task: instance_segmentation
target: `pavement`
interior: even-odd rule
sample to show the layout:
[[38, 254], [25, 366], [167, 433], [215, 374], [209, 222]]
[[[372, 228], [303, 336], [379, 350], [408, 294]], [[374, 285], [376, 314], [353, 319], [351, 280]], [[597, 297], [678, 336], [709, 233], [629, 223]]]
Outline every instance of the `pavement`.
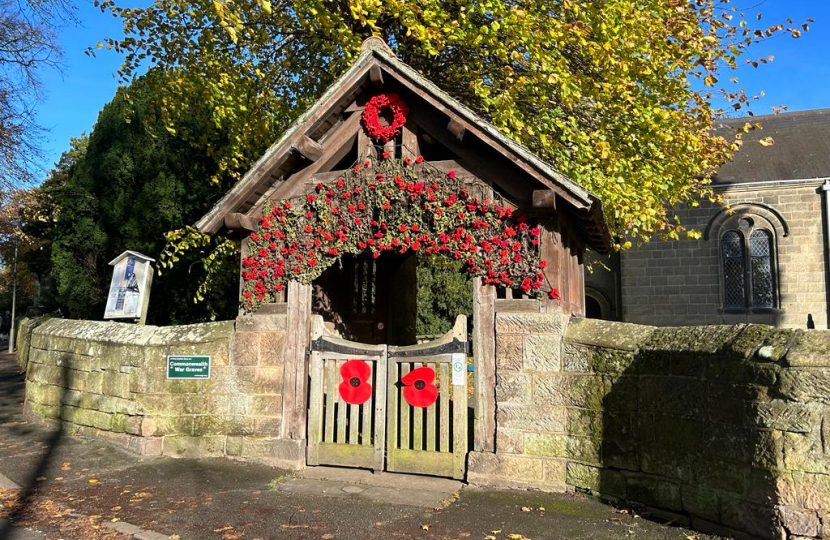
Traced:
[[223, 459], [194, 460], [163, 458], [141, 458], [110, 447], [101, 441], [75, 436], [25, 421], [20, 415], [25, 387], [12, 356], [0, 354], [0, 540], [313, 540], [457, 540], [466, 539], [479, 540], [708, 540], [717, 538], [647, 519], [628, 509], [617, 509], [581, 495], [477, 489], [452, 480], [334, 468], [311, 468], [294, 473], [266, 466]]

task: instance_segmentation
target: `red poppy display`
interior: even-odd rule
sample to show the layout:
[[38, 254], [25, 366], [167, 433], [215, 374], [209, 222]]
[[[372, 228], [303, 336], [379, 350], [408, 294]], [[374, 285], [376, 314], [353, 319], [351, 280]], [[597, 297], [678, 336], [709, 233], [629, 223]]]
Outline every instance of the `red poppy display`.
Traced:
[[368, 382], [371, 375], [371, 370], [369, 366], [366, 362], [359, 360], [349, 360], [341, 366], [340, 371], [343, 381], [339, 386], [339, 393], [341, 398], [347, 403], [355, 405], [359, 405], [366, 402], [372, 396], [372, 387]]
[[[406, 122], [406, 116], [408, 113], [408, 108], [404, 101], [395, 93], [389, 94], [382, 94], [372, 97], [364, 107], [362, 115], [362, 120], [364, 127], [369, 135], [376, 141], [380, 143], [385, 143], [399, 134], [401, 129]], [[381, 125], [380, 118], [385, 108], [391, 113], [391, 118], [388, 126]]]
[[434, 370], [428, 367], [421, 367], [412, 371], [400, 379], [404, 386], [403, 391], [403, 395], [407, 403], [414, 407], [429, 407], [436, 401], [438, 394], [438, 389], [433, 383], [435, 376]]

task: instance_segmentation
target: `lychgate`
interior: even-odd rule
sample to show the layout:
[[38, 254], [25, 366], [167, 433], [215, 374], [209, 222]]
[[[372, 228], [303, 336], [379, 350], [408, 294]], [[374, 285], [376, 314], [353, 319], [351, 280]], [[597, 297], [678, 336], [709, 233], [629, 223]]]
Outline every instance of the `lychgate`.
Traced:
[[[399, 60], [379, 38], [369, 38], [356, 62], [305, 112], [197, 225], [202, 232], [241, 239], [242, 308], [260, 318], [279, 313], [287, 321], [282, 357], [271, 362], [283, 367], [280, 462], [298, 466], [326, 464], [464, 478], [468, 452], [495, 452], [497, 351], [495, 320], [496, 311], [584, 313], [583, 255], [586, 248], [607, 253], [611, 243], [598, 200]], [[419, 258], [428, 254], [461, 262], [471, 279], [472, 307], [444, 336], [417, 339]], [[541, 288], [551, 293], [538, 299]]]

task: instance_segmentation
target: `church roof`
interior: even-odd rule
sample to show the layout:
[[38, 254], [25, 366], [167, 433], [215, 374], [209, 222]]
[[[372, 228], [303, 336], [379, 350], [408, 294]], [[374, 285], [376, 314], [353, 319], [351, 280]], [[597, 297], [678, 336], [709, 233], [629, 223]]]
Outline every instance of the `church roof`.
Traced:
[[[274, 143], [244, 176], [196, 225], [200, 231], [211, 234], [221, 232], [226, 216], [237, 213], [253, 215], [267, 198], [283, 198], [294, 193], [288, 185], [297, 176], [296, 171], [307, 164], [309, 155], [315, 160], [327, 145], [338, 138], [338, 130], [359, 129], [358, 114], [347, 115], [355, 106], [355, 98], [373, 85], [383, 84], [384, 74], [389, 82], [393, 80], [425, 102], [424, 108], [446, 117], [471, 140], [483, 160], [496, 156], [512, 171], [528, 179], [541, 189], [553, 192], [561, 203], [556, 210], [566, 212], [583, 234], [585, 243], [597, 251], [607, 252], [611, 244], [610, 234], [604, 219], [600, 200], [590, 192], [575, 183], [525, 147], [505, 135], [395, 56], [380, 38], [368, 38], [356, 62], [322, 96], [312, 107], [291, 124], [278, 141]], [[512, 174], [502, 180], [507, 183], [516, 181]], [[440, 130], [448, 130], [444, 122]]]
[[[732, 183], [822, 178], [830, 177], [830, 108], [772, 115], [726, 119], [716, 124], [716, 128], [725, 130], [737, 128], [747, 122], [762, 124], [763, 129], [755, 129], [743, 135], [743, 144], [732, 161], [720, 167], [713, 179], [713, 185]], [[771, 136], [775, 144], [763, 147], [758, 141]]]

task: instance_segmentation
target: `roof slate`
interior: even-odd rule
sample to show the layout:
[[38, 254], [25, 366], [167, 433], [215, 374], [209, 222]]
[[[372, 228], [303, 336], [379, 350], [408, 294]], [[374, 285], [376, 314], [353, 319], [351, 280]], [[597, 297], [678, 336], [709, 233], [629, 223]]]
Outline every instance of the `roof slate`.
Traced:
[[[724, 131], [736, 128], [747, 122], [762, 124], [763, 129], [756, 129], [743, 136], [744, 143], [731, 162], [721, 166], [713, 180], [713, 185], [733, 183], [821, 178], [830, 177], [830, 108], [772, 115], [726, 119], [718, 122], [715, 128]], [[766, 147], [760, 144], [759, 139], [772, 136], [775, 144]]]

